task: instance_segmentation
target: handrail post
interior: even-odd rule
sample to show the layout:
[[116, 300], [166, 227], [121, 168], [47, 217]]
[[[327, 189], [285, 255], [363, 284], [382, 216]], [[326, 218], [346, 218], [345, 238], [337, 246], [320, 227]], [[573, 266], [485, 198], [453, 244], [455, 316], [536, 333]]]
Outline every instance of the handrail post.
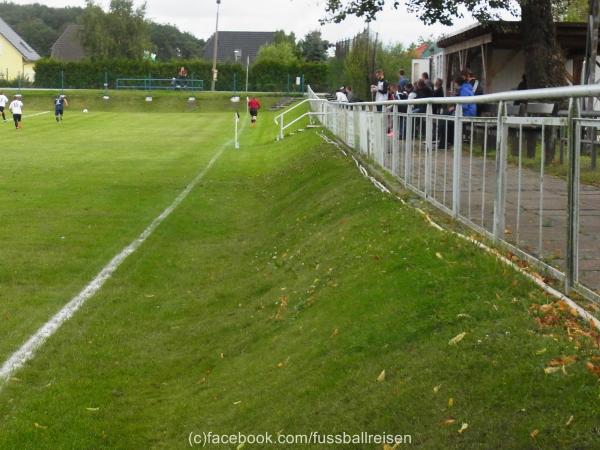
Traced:
[[508, 125], [505, 121], [506, 113], [505, 103], [502, 100], [498, 105], [496, 140], [496, 190], [494, 199], [493, 218], [493, 234], [496, 239], [503, 239], [505, 232], [505, 226], [507, 179], [507, 151]]
[[452, 209], [453, 214], [456, 218], [460, 213], [461, 190], [462, 150], [462, 128], [463, 122], [462, 105], [457, 103], [455, 110], [454, 125], [454, 133], [453, 140], [454, 144], [453, 153], [453, 164]]
[[580, 170], [580, 127], [574, 123], [579, 116], [579, 107], [578, 100], [571, 98], [569, 102], [569, 106], [567, 136], [567, 149], [569, 157], [569, 167], [567, 183], [568, 194], [567, 221], [567, 247], [565, 289], [567, 293], [574, 287], [577, 282], [578, 274], [578, 245], [579, 223], [579, 197], [578, 193]]
[[[424, 188], [425, 196], [428, 197], [432, 194], [432, 169], [433, 145], [433, 111], [432, 104], [428, 102], [426, 109], [426, 143], [425, 166], [425, 179]], [[435, 179], [433, 181], [435, 184]]]
[[410, 112], [410, 106], [408, 106], [407, 109], [405, 129], [405, 165], [404, 184], [410, 184], [411, 180], [412, 170], [412, 155], [413, 145], [412, 141], [413, 125], [412, 120]]
[[392, 128], [393, 134], [392, 149], [391, 172], [394, 176], [398, 176], [398, 169], [399, 161], [398, 163], [399, 149], [399, 124], [398, 109], [398, 105], [393, 105], [391, 113], [392, 113]]
[[279, 140], [283, 140], [284, 138], [284, 136], [283, 113], [280, 117], [280, 127]]

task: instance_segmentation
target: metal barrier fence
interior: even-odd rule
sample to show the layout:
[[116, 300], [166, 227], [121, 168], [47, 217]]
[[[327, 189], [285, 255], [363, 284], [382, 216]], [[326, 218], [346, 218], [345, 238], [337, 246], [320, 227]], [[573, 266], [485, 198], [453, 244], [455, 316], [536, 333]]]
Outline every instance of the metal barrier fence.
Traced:
[[[323, 125], [342, 141], [398, 178], [404, 185], [439, 208], [560, 281], [567, 292], [574, 290], [596, 302], [600, 301], [600, 172], [596, 164], [596, 154], [600, 141], [600, 114], [582, 113], [582, 102], [600, 96], [600, 85], [509, 92], [472, 97], [449, 97], [386, 102], [341, 103], [323, 101], [308, 87], [311, 109], [322, 117]], [[487, 111], [481, 116], [463, 116], [464, 104], [473, 104]], [[444, 108], [455, 109], [451, 114]]]
[[204, 90], [204, 81], [195, 79], [183, 79], [173, 78], [169, 79], [151, 78], [118, 78], [116, 81], [116, 89], [154, 90], [179, 90], [200, 91]]

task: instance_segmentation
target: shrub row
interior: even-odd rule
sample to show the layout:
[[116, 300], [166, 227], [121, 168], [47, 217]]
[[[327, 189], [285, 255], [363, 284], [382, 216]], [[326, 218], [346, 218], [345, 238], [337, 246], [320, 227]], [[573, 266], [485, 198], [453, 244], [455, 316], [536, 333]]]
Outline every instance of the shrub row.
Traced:
[[[51, 59], [42, 59], [37, 62], [35, 68], [36, 75], [35, 86], [46, 88], [102, 88], [106, 80], [110, 88], [115, 88], [117, 78], [158, 78], [169, 79], [176, 77], [181, 66], [186, 67], [190, 78], [204, 80], [205, 90], [210, 87], [212, 62], [199, 59], [195, 60], [164, 62], [155, 63], [147, 61], [124, 60], [98, 61], [62, 62]], [[271, 91], [296, 91], [300, 88], [295, 85], [296, 77], [304, 76], [305, 84], [310, 84], [318, 88], [323, 88], [327, 79], [327, 65], [322, 63], [300, 63], [286, 65], [275, 62], [255, 63], [249, 70], [249, 86], [250, 90]], [[236, 63], [218, 64], [218, 75], [217, 90], [243, 90], [245, 86], [245, 67]]]

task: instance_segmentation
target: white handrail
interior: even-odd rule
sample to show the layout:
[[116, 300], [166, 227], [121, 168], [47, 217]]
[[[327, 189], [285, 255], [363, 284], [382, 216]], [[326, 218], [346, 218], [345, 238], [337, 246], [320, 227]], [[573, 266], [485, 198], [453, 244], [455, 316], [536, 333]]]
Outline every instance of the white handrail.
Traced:
[[329, 103], [343, 106], [381, 106], [404, 105], [425, 105], [429, 104], [442, 105], [467, 104], [477, 104], [498, 102], [535, 100], [588, 97], [596, 97], [600, 96], [600, 85], [595, 84], [593, 85], [582, 85], [551, 88], [536, 89], [502, 92], [476, 96], [469, 96], [435, 97], [407, 100], [402, 100], [371, 102], [359, 102], [351, 103], [332, 101]]
[[275, 116], [274, 120], [276, 124], [279, 124], [278, 120], [288, 113], [302, 105], [307, 102], [311, 102], [318, 101], [325, 102], [328, 100], [324, 99], [305, 99], [289, 108], [286, 110], [282, 111], [279, 115]]

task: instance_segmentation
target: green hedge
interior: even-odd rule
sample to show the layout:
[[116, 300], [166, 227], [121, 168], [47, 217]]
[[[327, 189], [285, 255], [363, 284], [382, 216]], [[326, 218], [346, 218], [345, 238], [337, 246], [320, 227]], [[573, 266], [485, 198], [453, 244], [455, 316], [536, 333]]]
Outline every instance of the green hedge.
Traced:
[[[36, 63], [35, 70], [36, 74], [35, 87], [59, 89], [62, 85], [61, 74], [64, 70], [64, 89], [91, 88], [102, 88], [107, 77], [110, 88], [115, 88], [117, 78], [142, 78], [146, 77], [170, 79], [177, 76], [179, 67], [185, 66], [192, 78], [204, 80], [206, 89], [210, 88], [211, 71], [212, 63], [204, 60], [193, 60], [152, 63], [148, 61], [121, 60], [103, 61], [61, 62], [52, 59], [41, 59]], [[275, 63], [260, 63], [252, 66], [249, 76], [249, 90], [271, 91], [299, 90], [294, 84], [297, 76], [305, 75], [305, 84], [310, 84], [320, 89], [324, 88], [327, 80], [327, 65], [322, 63], [301, 63], [290, 65]], [[245, 67], [239, 64], [227, 63], [218, 65], [219, 76], [216, 90], [234, 90], [234, 78], [236, 90], [243, 90], [245, 86]]]
[[296, 77], [304, 76], [304, 84], [310, 84], [315, 89], [320, 90], [326, 88], [328, 73], [328, 67], [325, 63], [304, 62], [287, 65], [274, 62], [259, 62], [252, 66], [251, 76], [253, 83], [253, 88], [258, 91], [277, 91], [282, 92], [298, 90], [298, 87], [295, 85]]

